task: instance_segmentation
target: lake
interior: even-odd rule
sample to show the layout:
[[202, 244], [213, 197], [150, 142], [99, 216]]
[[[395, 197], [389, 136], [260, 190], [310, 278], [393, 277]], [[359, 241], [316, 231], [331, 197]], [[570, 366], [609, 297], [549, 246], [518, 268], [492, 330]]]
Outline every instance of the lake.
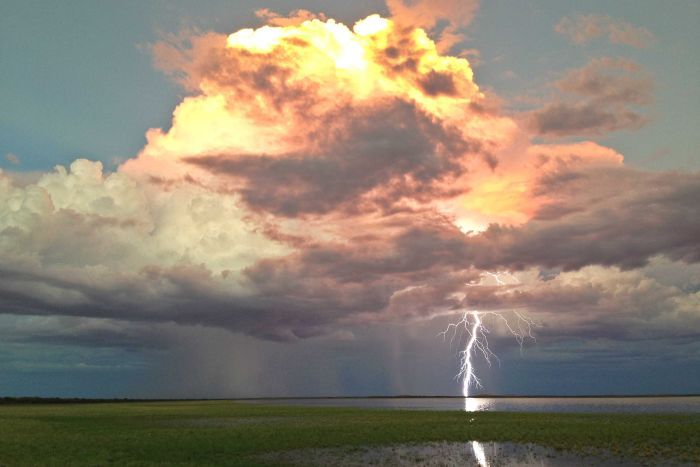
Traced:
[[481, 398], [445, 397], [348, 398], [282, 398], [243, 400], [240, 402], [267, 404], [339, 407], [381, 408], [424, 410], [455, 410], [486, 411], [545, 412], [585, 412], [674, 413], [700, 413], [700, 396], [665, 397], [541, 397], [536, 398], [524, 397]]

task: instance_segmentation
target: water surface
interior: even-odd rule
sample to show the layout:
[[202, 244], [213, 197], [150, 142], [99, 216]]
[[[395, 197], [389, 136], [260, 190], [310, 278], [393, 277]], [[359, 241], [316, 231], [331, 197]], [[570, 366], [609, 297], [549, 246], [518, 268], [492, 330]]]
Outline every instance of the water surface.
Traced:
[[351, 467], [360, 467], [370, 465], [379, 465], [409, 467], [420, 466], [444, 467], [448, 466], [511, 467], [566, 467], [578, 465], [593, 465], [604, 467], [636, 466], [638, 463], [601, 453], [579, 454], [560, 451], [529, 443], [491, 442], [436, 442], [374, 446], [352, 446], [336, 448], [326, 448], [304, 449], [269, 453], [261, 456], [261, 460], [277, 464], [315, 466], [341, 465]]
[[684, 396], [680, 397], [565, 397], [520, 398], [516, 397], [498, 398], [470, 398], [466, 400], [460, 397], [363, 398], [323, 398], [257, 399], [244, 401], [251, 403], [335, 407], [386, 408], [424, 410], [460, 410], [479, 411], [551, 412], [569, 412], [656, 413], [700, 413], [700, 396]]

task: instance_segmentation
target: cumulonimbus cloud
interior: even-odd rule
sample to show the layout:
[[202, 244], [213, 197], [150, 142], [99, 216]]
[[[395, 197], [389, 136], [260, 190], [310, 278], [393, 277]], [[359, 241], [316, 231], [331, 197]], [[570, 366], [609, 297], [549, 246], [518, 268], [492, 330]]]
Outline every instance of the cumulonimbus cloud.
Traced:
[[[649, 172], [625, 167], [621, 155], [596, 143], [532, 144], [529, 130], [495, 108], [477, 84], [467, 59], [442, 54], [424, 30], [373, 15], [350, 28], [322, 17], [272, 18], [274, 25], [223, 35], [210, 33], [154, 46], [157, 63], [191, 92], [175, 109], [170, 130], [149, 129], [145, 148], [113, 173], [105, 173], [99, 163], [80, 160], [28, 183], [9, 173], [0, 173], [0, 308], [11, 314], [70, 316], [138, 323], [170, 323], [211, 326], [271, 339], [290, 340], [315, 336], [360, 323], [421, 318], [469, 306], [474, 283], [489, 269], [576, 271], [593, 265], [618, 268], [623, 275], [657, 257], [689, 263], [698, 262], [698, 174]], [[600, 63], [570, 74], [559, 84], [562, 90], [587, 97], [594, 105], [604, 99], [614, 107], [647, 103], [648, 83], [625, 76], [601, 81], [596, 74], [605, 64], [625, 70], [629, 62]], [[528, 289], [529, 303], [538, 303], [537, 292]]]

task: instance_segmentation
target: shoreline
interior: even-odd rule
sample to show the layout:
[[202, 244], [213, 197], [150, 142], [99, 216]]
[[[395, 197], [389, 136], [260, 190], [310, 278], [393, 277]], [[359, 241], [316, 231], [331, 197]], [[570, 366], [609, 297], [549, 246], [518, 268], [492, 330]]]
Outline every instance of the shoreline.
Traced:
[[[170, 402], [207, 402], [228, 401], [232, 402], [261, 401], [308, 400], [369, 400], [424, 399], [450, 399], [454, 400], [465, 399], [464, 396], [438, 395], [375, 395], [373, 396], [291, 396], [220, 398], [120, 398], [46, 397], [20, 396], [0, 397], [0, 405], [13, 404], [78, 404], [101, 403], [127, 403]], [[472, 399], [640, 399], [663, 398], [679, 398], [700, 397], [700, 394], [653, 394], [631, 395], [496, 395], [483, 394], [468, 397]]]

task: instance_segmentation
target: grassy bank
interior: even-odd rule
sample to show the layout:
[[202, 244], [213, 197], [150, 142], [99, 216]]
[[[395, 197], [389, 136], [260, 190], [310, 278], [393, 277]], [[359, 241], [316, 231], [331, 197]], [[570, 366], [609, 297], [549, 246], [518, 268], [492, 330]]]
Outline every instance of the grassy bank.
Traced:
[[682, 462], [700, 463], [700, 415], [484, 413], [378, 410], [265, 406], [219, 401], [206, 402], [177, 402], [38, 405], [0, 405], [0, 465], [46, 465], [163, 464], [172, 465], [205, 464], [250, 465], [256, 463], [258, 454], [274, 451], [354, 445], [376, 445], [433, 441], [499, 441], [530, 442], [581, 453], [591, 448], [604, 450], [633, 459], [660, 459]]

